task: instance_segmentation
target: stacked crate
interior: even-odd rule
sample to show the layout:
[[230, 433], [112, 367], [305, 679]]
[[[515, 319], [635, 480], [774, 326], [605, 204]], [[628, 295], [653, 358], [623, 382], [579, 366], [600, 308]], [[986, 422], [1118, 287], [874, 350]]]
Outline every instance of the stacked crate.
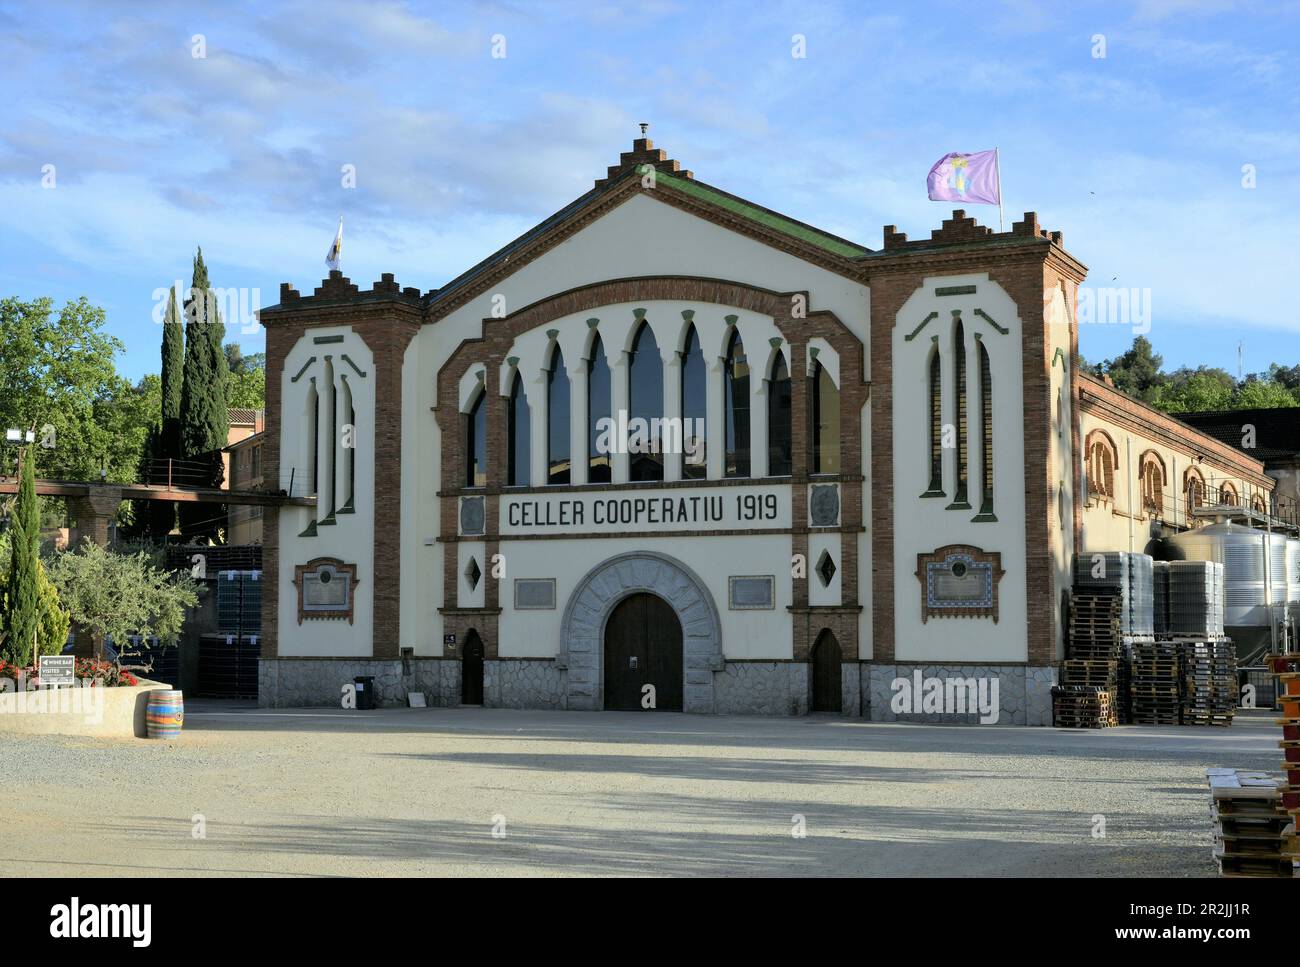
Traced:
[[1181, 709], [1181, 681], [1180, 654], [1178, 646], [1171, 641], [1146, 640], [1132, 643], [1129, 680], [1130, 700], [1130, 721], [1136, 724], [1155, 725], [1179, 725]]
[[1168, 561], [1168, 587], [1166, 628], [1171, 635], [1221, 638], [1224, 634], [1223, 620], [1224, 614], [1223, 594], [1224, 566], [1220, 563], [1201, 561]]
[[200, 644], [199, 675], [199, 694], [215, 697], [256, 698], [258, 689], [258, 661], [260, 654], [262, 572], [257, 570], [223, 570], [217, 574], [217, 612], [218, 634], [202, 636]]
[[1266, 661], [1278, 679], [1278, 691], [1277, 706], [1282, 716], [1277, 720], [1283, 729], [1283, 739], [1278, 743], [1283, 752], [1284, 779], [1281, 791], [1282, 805], [1296, 826], [1300, 828], [1300, 651], [1267, 656]]
[[1193, 639], [1173, 639], [1179, 649], [1181, 660], [1181, 725], [1214, 725], [1231, 726], [1238, 700], [1238, 688], [1235, 655], [1232, 640], [1224, 638], [1207, 640]]
[[1214, 839], [1214, 857], [1221, 874], [1228, 877], [1294, 877], [1297, 853], [1295, 820], [1284, 807], [1278, 780], [1267, 773], [1228, 769], [1209, 769], [1207, 776], [1213, 799], [1212, 811]]
[[1123, 596], [1116, 589], [1084, 586], [1076, 589], [1072, 599], [1069, 623], [1068, 658], [1062, 665], [1060, 685], [1052, 690], [1055, 725], [1063, 727], [1108, 727], [1118, 724], [1119, 716], [1124, 634]]

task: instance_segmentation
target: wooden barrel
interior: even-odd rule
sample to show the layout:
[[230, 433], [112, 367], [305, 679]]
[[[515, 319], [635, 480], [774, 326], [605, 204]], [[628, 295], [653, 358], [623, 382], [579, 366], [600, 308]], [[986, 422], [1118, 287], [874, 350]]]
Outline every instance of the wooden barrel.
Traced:
[[150, 739], [174, 739], [180, 736], [184, 716], [183, 707], [183, 693], [179, 690], [157, 689], [149, 693], [146, 712], [147, 734]]

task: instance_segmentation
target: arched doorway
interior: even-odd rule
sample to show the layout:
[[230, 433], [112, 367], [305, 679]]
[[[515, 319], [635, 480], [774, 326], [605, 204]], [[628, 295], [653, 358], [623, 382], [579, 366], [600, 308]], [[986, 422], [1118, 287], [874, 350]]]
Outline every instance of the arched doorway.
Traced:
[[461, 682], [461, 704], [482, 706], [484, 693], [484, 646], [476, 630], [472, 629], [467, 633], [462, 653]]
[[811, 711], [816, 712], [842, 712], [843, 702], [842, 694], [841, 649], [833, 633], [828, 629], [823, 629], [812, 649], [812, 696]]
[[650, 593], [634, 593], [617, 604], [606, 622], [604, 642], [604, 705], [607, 710], [643, 710], [646, 685], [653, 685], [654, 710], [681, 711], [683, 706], [683, 645], [681, 624], [672, 606], [661, 597]]

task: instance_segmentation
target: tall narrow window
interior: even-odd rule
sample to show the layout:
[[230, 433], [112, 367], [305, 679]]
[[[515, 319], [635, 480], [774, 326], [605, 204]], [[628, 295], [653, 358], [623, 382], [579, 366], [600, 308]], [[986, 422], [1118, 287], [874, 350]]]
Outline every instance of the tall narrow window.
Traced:
[[547, 396], [548, 400], [547, 419], [547, 452], [548, 484], [567, 484], [571, 481], [570, 462], [570, 384], [561, 349], [556, 345], [547, 379]]
[[609, 448], [611, 433], [608, 422], [611, 416], [611, 374], [599, 335], [593, 341], [590, 358], [587, 364], [588, 384], [587, 390], [588, 458], [589, 463], [588, 480], [592, 483], [610, 482], [612, 478]]
[[357, 440], [355, 410], [351, 388], [345, 375], [341, 379], [342, 407], [344, 416], [345, 426], [340, 436], [341, 458], [343, 462], [343, 473], [342, 492], [335, 497], [340, 509], [355, 509], [355, 457]]
[[768, 388], [768, 476], [789, 476], [792, 472], [792, 431], [791, 382], [784, 354], [778, 351], [772, 367]]
[[839, 391], [828, 370], [819, 362], [815, 362], [812, 388], [813, 402], [814, 458], [814, 474], [835, 474], [840, 472], [840, 414]]
[[508, 438], [508, 472], [507, 483], [511, 486], [527, 486], [530, 480], [530, 409], [527, 401], [521, 376], [516, 370], [509, 401]]
[[694, 325], [688, 331], [681, 358], [681, 415], [683, 422], [682, 438], [684, 449], [682, 465], [683, 479], [703, 479], [706, 475], [705, 422], [706, 418], [706, 365]]
[[486, 485], [486, 392], [481, 390], [465, 417], [465, 455], [466, 459], [465, 474], [465, 487], [482, 487]]
[[629, 395], [628, 406], [630, 481], [658, 481], [664, 478], [663, 459], [659, 437], [653, 432], [660, 429], [663, 416], [663, 364], [653, 332], [648, 324], [643, 322], [635, 337], [629, 357]]
[[318, 494], [319, 464], [319, 401], [315, 377], [312, 377], [307, 395], [307, 410], [306, 414], [309, 431], [310, 449], [309, 467], [310, 471], [310, 477], [304, 488], [304, 492], [310, 494]]
[[980, 370], [980, 432], [982, 459], [981, 515], [993, 515], [994, 477], [992, 392], [990, 360], [986, 349], [981, 342], [979, 346]]
[[930, 476], [927, 495], [943, 495], [942, 473], [942, 437], [943, 433], [942, 420], [941, 363], [939, 350], [937, 345], [932, 349], [929, 367], [929, 414]]
[[750, 477], [750, 462], [749, 371], [739, 330], [733, 329], [727, 352], [724, 376], [725, 477]]
[[968, 470], [967, 437], [968, 431], [966, 357], [964, 339], [964, 328], [959, 317], [956, 322], [954, 336], [954, 382], [956, 419], [954, 456], [955, 470], [955, 485], [954, 506], [968, 506]]

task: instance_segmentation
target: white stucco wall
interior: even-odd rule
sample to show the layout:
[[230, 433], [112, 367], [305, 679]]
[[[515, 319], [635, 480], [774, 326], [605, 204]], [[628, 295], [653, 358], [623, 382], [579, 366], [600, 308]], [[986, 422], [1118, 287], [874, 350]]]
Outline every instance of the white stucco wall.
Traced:
[[[928, 277], [902, 306], [893, 329], [893, 487], [895, 514], [895, 655], [898, 661], [1023, 661], [1027, 659], [1025, 565], [1024, 431], [1022, 371], [1022, 324], [1015, 304], [1003, 289], [983, 274]], [[986, 618], [934, 618], [922, 623], [923, 586], [916, 576], [917, 555], [956, 542], [999, 553], [1005, 575], [998, 584], [999, 622]], [[943, 422], [955, 424], [953, 310], [961, 310], [965, 339], [967, 381], [969, 509], [946, 509], [956, 492], [952, 450], [944, 451], [943, 472], [945, 498], [921, 498], [929, 482], [929, 360], [933, 336], [939, 336], [943, 387]], [[978, 431], [980, 365], [976, 333], [988, 351], [992, 383], [995, 522], [972, 522], [981, 505], [981, 459]], [[976, 285], [975, 294], [936, 297], [936, 287]], [[974, 312], [977, 307], [1010, 332], [1003, 334]], [[938, 314], [913, 339], [906, 339], [932, 311]]]
[[[281, 656], [370, 656], [372, 639], [374, 574], [374, 467], [371, 443], [375, 438], [375, 374], [372, 356], [362, 339], [347, 326], [312, 329], [288, 353], [281, 376], [280, 481], [266, 483], [288, 490], [292, 476], [294, 496], [304, 493], [303, 481], [310, 479], [310, 435], [305, 403], [312, 386], [311, 378], [322, 380], [327, 370], [327, 356], [336, 386], [346, 375], [355, 410], [356, 473], [353, 514], [337, 514], [333, 525], [318, 524], [343, 502], [338, 500], [332, 508], [321, 505], [316, 509], [286, 506], [279, 513], [280, 578], [278, 651]], [[353, 623], [336, 620], [307, 620], [298, 624], [294, 566], [319, 557], [334, 557], [357, 566]], [[318, 522], [316, 537], [300, 537], [314, 517]], [[292, 380], [314, 355], [316, 359], [297, 381]], [[320, 343], [315, 340], [343, 336], [342, 343]], [[341, 358], [346, 354], [355, 364], [355, 369]], [[322, 443], [328, 439], [328, 431], [322, 426]], [[324, 447], [320, 466], [326, 467]]]

